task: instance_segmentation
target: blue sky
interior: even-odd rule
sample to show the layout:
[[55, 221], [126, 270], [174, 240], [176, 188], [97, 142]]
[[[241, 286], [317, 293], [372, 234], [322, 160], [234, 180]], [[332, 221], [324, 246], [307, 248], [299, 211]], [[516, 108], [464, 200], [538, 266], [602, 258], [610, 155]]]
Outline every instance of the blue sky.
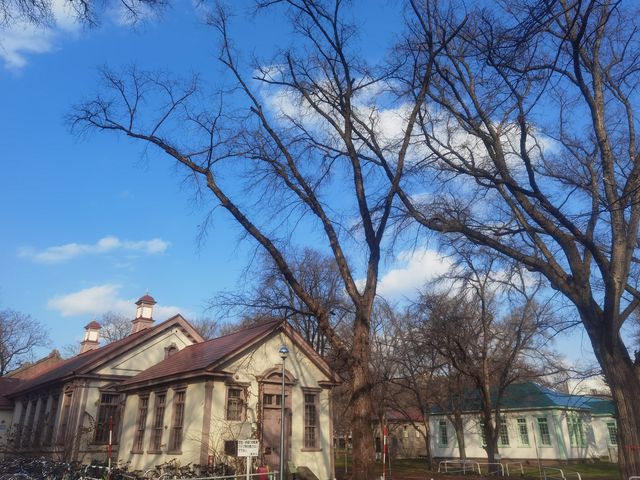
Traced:
[[[161, 318], [178, 311], [188, 317], [201, 316], [209, 300], [218, 292], [238, 288], [243, 280], [241, 275], [251, 255], [253, 245], [239, 241], [240, 232], [226, 214], [216, 214], [212, 230], [203, 244], [198, 242], [199, 227], [207, 213], [194, 201], [192, 189], [181, 182], [182, 173], [169, 162], [154, 162], [144, 158], [141, 148], [117, 136], [94, 134], [82, 139], [71, 134], [64, 118], [73, 105], [95, 92], [98, 68], [105, 65], [115, 68], [135, 63], [141, 68], [200, 73], [211, 80], [223, 73], [216, 59], [216, 37], [187, 3], [177, 3], [159, 19], [153, 19], [135, 28], [122, 24], [116, 11], [106, 12], [101, 27], [90, 29], [80, 28], [61, 14], [59, 27], [54, 30], [26, 31], [19, 27], [10, 32], [1, 32], [0, 66], [0, 143], [2, 178], [0, 220], [4, 228], [0, 240], [0, 308], [12, 308], [33, 315], [50, 329], [53, 347], [78, 342], [85, 324], [108, 309], [134, 315], [134, 301], [148, 290], [159, 301], [157, 317]], [[397, 258], [386, 261], [380, 290], [394, 299], [411, 294], [425, 277], [444, 268], [433, 251], [420, 250], [401, 252]], [[240, 21], [233, 35], [239, 47], [247, 52], [265, 53], [288, 40], [286, 28], [274, 28], [278, 19], [272, 16]], [[367, 10], [367, 15], [359, 16], [369, 32], [366, 55], [379, 56], [393, 31], [395, 7], [384, 1], [384, 8]], [[590, 350], [586, 339], [582, 343], [586, 353]]]

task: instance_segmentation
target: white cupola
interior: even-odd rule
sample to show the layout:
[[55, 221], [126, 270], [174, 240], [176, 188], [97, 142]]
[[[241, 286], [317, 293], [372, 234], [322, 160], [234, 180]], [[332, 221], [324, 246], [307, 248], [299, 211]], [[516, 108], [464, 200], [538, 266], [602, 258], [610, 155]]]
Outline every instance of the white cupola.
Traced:
[[132, 322], [132, 334], [150, 327], [153, 323], [153, 307], [157, 302], [147, 293], [136, 302], [137, 307], [136, 316]]
[[80, 354], [81, 354], [94, 349], [99, 346], [99, 330], [101, 329], [101, 325], [94, 319], [94, 320], [85, 326], [85, 332], [83, 341], [81, 343]]

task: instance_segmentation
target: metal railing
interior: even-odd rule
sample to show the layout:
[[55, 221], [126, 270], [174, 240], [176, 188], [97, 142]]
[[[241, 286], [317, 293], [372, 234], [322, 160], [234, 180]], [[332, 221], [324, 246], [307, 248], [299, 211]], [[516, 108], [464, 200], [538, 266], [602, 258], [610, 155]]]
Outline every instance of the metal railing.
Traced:
[[497, 469], [492, 471], [491, 468], [487, 468], [487, 474], [492, 475], [496, 475], [496, 474], [500, 473], [500, 475], [504, 477], [505, 469], [504, 471], [504, 466], [502, 463], [498, 462], [477, 462], [478, 466], [488, 466], [486, 467], [495, 466], [499, 466], [499, 472], [498, 471]]
[[544, 480], [568, 480], [567, 474], [570, 478], [576, 476], [577, 480], [581, 480], [581, 476], [579, 472], [567, 471], [566, 473], [561, 469], [553, 467], [543, 467], [543, 476]]
[[506, 475], [511, 477], [511, 473], [510, 466], [519, 466], [520, 474], [524, 476], [524, 470], [523, 463], [521, 462], [511, 462], [505, 464], [506, 468]]
[[[481, 474], [480, 466], [478, 462], [473, 461], [469, 460], [444, 460], [439, 462], [438, 467], [438, 473], [442, 473], [444, 471], [444, 473], [461, 473], [465, 474], [469, 471], [470, 472]], [[441, 469], [444, 467], [444, 470]]]

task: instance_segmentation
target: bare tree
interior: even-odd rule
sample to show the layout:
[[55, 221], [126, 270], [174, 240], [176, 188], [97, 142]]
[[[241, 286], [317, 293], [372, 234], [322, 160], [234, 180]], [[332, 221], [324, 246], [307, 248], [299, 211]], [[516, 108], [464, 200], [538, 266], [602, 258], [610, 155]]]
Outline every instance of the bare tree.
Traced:
[[477, 395], [481, 409], [482, 428], [486, 439], [485, 449], [490, 463], [496, 462], [499, 457], [498, 443], [501, 425], [501, 405], [508, 387], [513, 383], [538, 378], [549, 373], [542, 360], [548, 356], [545, 348], [547, 341], [545, 334], [552, 326], [555, 320], [549, 309], [535, 300], [538, 289], [532, 279], [522, 275], [522, 271], [508, 272], [495, 270], [495, 255], [483, 255], [462, 251], [460, 255], [461, 262], [449, 277], [455, 281], [453, 293], [424, 293], [413, 311], [418, 325], [423, 325], [422, 329], [414, 327], [416, 334], [422, 330], [421, 340], [423, 348], [436, 350], [443, 364], [447, 364], [459, 373], [470, 380]]
[[48, 345], [49, 341], [47, 333], [44, 327], [37, 321], [28, 315], [11, 309], [0, 310], [0, 376], [16, 368], [20, 367], [22, 363], [32, 360], [35, 349]]
[[395, 365], [395, 375], [388, 381], [397, 388], [391, 394], [391, 403], [393, 408], [403, 413], [406, 418], [421, 435], [425, 445], [426, 461], [429, 469], [433, 469], [433, 459], [431, 447], [430, 413], [434, 404], [434, 378], [440, 370], [442, 365], [442, 358], [435, 349], [425, 345], [421, 340], [423, 332], [416, 335], [416, 325], [411, 319], [410, 314], [406, 313], [402, 315], [394, 315], [391, 324], [390, 355], [388, 361]]
[[[377, 287], [379, 264], [396, 194], [416, 121], [424, 100], [431, 71], [427, 68], [416, 81], [423, 86], [406, 112], [396, 120], [401, 133], [399, 141], [388, 142], [377, 133], [380, 120], [376, 107], [368, 103], [383, 88], [390, 75], [383, 70], [369, 67], [355, 46], [354, 26], [343, 22], [341, 0], [291, 0], [279, 2], [259, 2], [259, 8], [284, 8], [294, 30], [294, 45], [275, 58], [256, 65], [248, 76], [232, 48], [227, 13], [219, 9], [210, 22], [221, 37], [220, 57], [236, 88], [219, 96], [222, 105], [203, 110], [213, 97], [202, 94], [196, 82], [180, 82], [158, 75], [132, 70], [129, 75], [104, 74], [106, 90], [95, 99], [77, 107], [72, 119], [75, 127], [115, 132], [157, 148], [182, 165], [202, 190], [203, 197], [226, 210], [250, 238], [265, 249], [296, 296], [317, 321], [326, 340], [348, 366], [351, 380], [351, 405], [354, 446], [354, 480], [372, 478], [373, 439], [370, 421], [372, 384], [369, 371], [371, 315]], [[295, 248], [291, 246], [295, 241], [323, 246], [334, 262], [353, 313], [349, 346], [335, 331], [330, 310], [309, 291], [295, 268]], [[383, 151], [388, 167], [383, 176], [378, 170], [379, 161], [368, 153], [372, 147]], [[283, 108], [274, 108], [274, 100], [281, 99]], [[387, 174], [394, 179], [387, 185]]]
[[102, 343], [109, 344], [127, 337], [131, 332], [131, 319], [125, 315], [111, 311], [108, 311], [101, 315], [100, 319], [98, 322], [101, 326], [99, 334]]
[[205, 340], [208, 340], [219, 336], [222, 332], [223, 325], [216, 320], [205, 316], [202, 316], [190, 321], [191, 324]]
[[40, 27], [55, 25], [56, 19], [55, 10], [61, 6], [75, 16], [78, 22], [85, 25], [94, 26], [99, 24], [104, 13], [108, 8], [119, 9], [122, 15], [129, 23], [133, 24], [145, 19], [153, 12], [158, 12], [166, 6], [165, 0], [120, 0], [106, 1], [84, 0], [63, 0], [62, 5], [58, 4], [55, 0], [0, 0], [0, 29], [18, 25], [28, 24]]
[[[328, 353], [327, 342], [312, 311], [296, 295], [292, 288], [285, 280], [277, 266], [270, 257], [262, 254], [249, 288], [240, 292], [226, 292], [217, 296], [212, 302], [212, 308], [217, 310], [236, 311], [248, 318], [286, 319], [305, 339], [320, 354], [324, 356]], [[295, 255], [291, 260], [292, 268], [304, 287], [319, 303], [323, 303], [323, 310], [330, 312], [332, 325], [350, 321], [349, 302], [344, 293], [340, 273], [333, 260], [317, 251], [307, 248], [299, 255]]]
[[[640, 362], [632, 356], [620, 330], [640, 303], [638, 288], [638, 224], [640, 220], [640, 166], [638, 146], [639, 17], [636, 3], [602, 0], [523, 0], [496, 3], [491, 10], [434, 2], [410, 1], [410, 28], [413, 60], [398, 78], [409, 100], [422, 88], [414, 83], [415, 66], [421, 71], [431, 67], [433, 74], [424, 106], [420, 113], [419, 143], [422, 149], [414, 162], [423, 179], [438, 178], [440, 190], [408, 181], [398, 195], [412, 218], [425, 227], [490, 248], [545, 276], [551, 285], [573, 303], [612, 391], [619, 425], [621, 478], [640, 473], [640, 417]], [[429, 205], [419, 201], [422, 192], [429, 191]], [[446, 33], [459, 28], [459, 34], [452, 40]], [[446, 42], [447, 46], [437, 52], [431, 47]]]

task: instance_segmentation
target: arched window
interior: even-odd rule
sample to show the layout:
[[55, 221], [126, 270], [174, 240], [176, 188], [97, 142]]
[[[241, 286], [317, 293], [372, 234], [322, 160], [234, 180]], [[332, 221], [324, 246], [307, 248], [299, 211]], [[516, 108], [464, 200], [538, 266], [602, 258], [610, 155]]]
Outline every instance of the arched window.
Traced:
[[172, 344], [165, 348], [165, 359], [168, 358], [173, 355], [179, 351], [178, 347], [173, 343]]

